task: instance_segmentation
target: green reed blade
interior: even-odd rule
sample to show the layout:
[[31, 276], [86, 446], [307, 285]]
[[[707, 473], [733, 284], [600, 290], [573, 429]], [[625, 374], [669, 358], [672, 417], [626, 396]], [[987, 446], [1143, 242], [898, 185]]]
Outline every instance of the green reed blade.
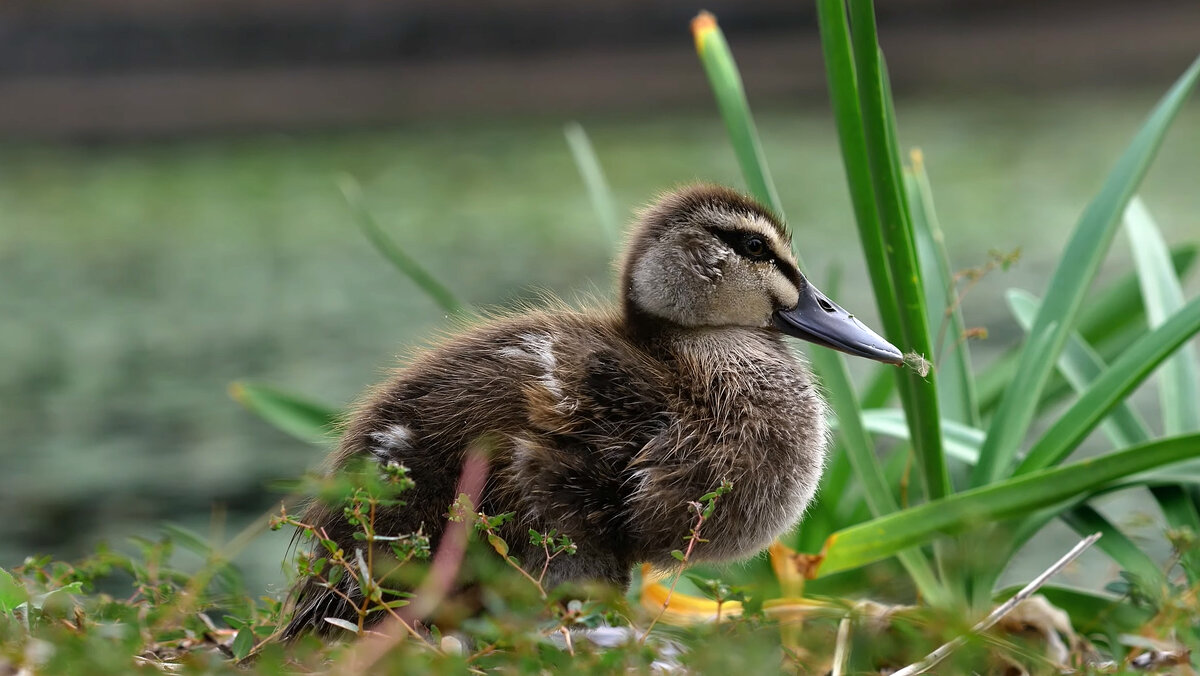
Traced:
[[[1134, 273], [1129, 273], [1091, 297], [1081, 312], [1078, 324], [1078, 333], [1089, 343], [1096, 347], [1099, 354], [1109, 359], [1122, 351], [1146, 330], [1144, 310], [1137, 277]], [[976, 380], [981, 411], [986, 413], [994, 410], [1003, 392], [1015, 373], [1020, 351], [1015, 349], [1004, 354], [978, 374]], [[1173, 269], [1180, 278], [1184, 278], [1194, 267], [1200, 247], [1185, 243], [1171, 249], [1170, 260]], [[1046, 387], [1037, 409], [1041, 411], [1067, 394], [1070, 386], [1056, 374]]]
[[[1084, 392], [1109, 367], [1087, 342], [1076, 332], [1071, 332], [1057, 363], [1058, 370], [1076, 392]], [[1150, 438], [1148, 427], [1139, 414], [1126, 402], [1119, 402], [1101, 425], [1113, 444], [1118, 448], [1146, 441]], [[1019, 289], [1010, 289], [1006, 295], [1009, 307], [1022, 329], [1029, 332], [1041, 302], [1034, 295]]]
[[945, 246], [945, 237], [936, 216], [931, 188], [920, 151], [914, 149], [911, 153], [911, 172], [906, 172], [905, 183], [912, 215], [913, 233], [924, 284], [928, 327], [936, 336], [932, 358], [938, 365], [938, 384], [939, 408], [944, 418], [972, 426], [980, 425], [974, 378], [971, 368], [970, 354], [953, 272]]
[[[1181, 282], [1170, 266], [1168, 250], [1161, 233], [1140, 198], [1133, 197], [1125, 213], [1125, 225], [1138, 276], [1147, 313], [1148, 324], [1152, 329], [1160, 326], [1174, 313], [1179, 311], [1185, 303]], [[1159, 393], [1163, 416], [1163, 428], [1166, 435], [1200, 430], [1200, 366], [1197, 362], [1196, 353], [1191, 345], [1185, 345], [1159, 369]]]
[[564, 133], [575, 164], [584, 183], [595, 213], [610, 242], [615, 246], [620, 241], [622, 231], [619, 214], [616, 203], [598, 157], [587, 133], [579, 123], [571, 122], [565, 126]]
[[230, 396], [240, 404], [280, 430], [302, 441], [323, 444], [335, 438], [337, 425], [341, 415], [336, 409], [266, 385], [242, 382], [235, 382], [230, 385]]
[[1197, 59], [1162, 99], [1118, 161], [1101, 190], [1085, 210], [1070, 239], [1049, 284], [1045, 298], [1029, 335], [1014, 377], [1002, 398], [990, 425], [980, 461], [972, 476], [974, 486], [990, 483], [1008, 471], [1032, 421], [1044, 387], [1085, 299], [1087, 291], [1111, 242], [1123, 212], [1154, 157], [1168, 128], [1200, 75], [1200, 59]]
[[409, 279], [447, 313], [456, 314], [463, 312], [467, 308], [455, 294], [390, 237], [383, 229], [365, 204], [360, 186], [352, 177], [346, 176], [339, 181], [339, 186], [354, 215], [356, 224], [375, 248], [382, 255], [399, 271]]
[[750, 192], [780, 217], [784, 218], [782, 205], [771, 177], [746, 97], [741, 77], [724, 36], [712, 14], [702, 11], [691, 23], [696, 50], [707, 75], [744, 177]]
[[827, 542], [825, 559], [818, 573], [824, 575], [861, 566], [931, 540], [940, 535], [953, 535], [997, 521], [1023, 515], [1076, 497], [1085, 496], [1116, 480], [1193, 457], [1200, 446], [1200, 433], [1152, 442], [1076, 463], [999, 481], [988, 486], [964, 491], [935, 502], [927, 503], [850, 527], [832, 535]]
[[[1096, 425], [1161, 363], [1200, 330], [1200, 299], [1194, 299], [1158, 328], [1138, 339], [1105, 370], [1066, 412], [1040, 437], [1017, 467], [1014, 474], [1022, 474], [1059, 463], [1068, 456]], [[987, 439], [981, 453], [981, 464], [986, 458]], [[1046, 305], [1044, 301], [1038, 316], [1044, 314]]]
[[[850, 38], [844, 4], [839, 0], [818, 0], [818, 14], [830, 93], [851, 195], [862, 244], [886, 335], [906, 350], [929, 357], [932, 353], [924, 311], [924, 301], [900, 175], [890, 97], [881, 65], [870, 3], [855, 4], [854, 40]], [[951, 489], [941, 449], [935, 380], [907, 371], [897, 376], [900, 394], [914, 432], [918, 461], [928, 496], [932, 499], [948, 494]]]
[[[884, 259], [890, 271], [895, 293], [903, 350], [932, 359], [934, 354], [926, 315], [922, 272], [917, 260], [910, 211], [899, 162], [893, 107], [887, 77], [877, 39], [873, 4], [867, 0], [850, 3], [854, 61], [858, 79], [858, 93], [871, 178], [886, 255]], [[906, 370], [900, 377], [900, 391], [914, 436], [913, 442], [929, 500], [935, 500], [952, 492], [940, 438], [937, 379]]]

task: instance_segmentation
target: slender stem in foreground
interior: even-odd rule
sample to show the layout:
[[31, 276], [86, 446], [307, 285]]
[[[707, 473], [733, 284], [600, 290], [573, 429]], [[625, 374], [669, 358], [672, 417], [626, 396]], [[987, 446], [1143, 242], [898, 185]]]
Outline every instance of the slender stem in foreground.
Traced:
[[697, 519], [688, 538], [688, 545], [676, 570], [660, 611], [651, 622], [642, 635], [640, 643], [644, 643], [653, 628], [667, 612], [671, 599], [679, 581], [689, 561], [697, 543], [703, 541], [700, 536], [700, 530], [706, 519], [703, 508], [698, 502], [689, 503], [697, 514]]
[[[421, 636], [409, 623], [421, 620], [438, 605], [448, 592], [456, 577], [466, 550], [469, 524], [466, 519], [450, 524], [434, 557], [430, 573], [418, 589], [412, 604], [404, 608], [403, 614], [396, 614], [388, 607], [391, 617], [378, 631], [365, 638], [334, 668], [333, 673], [352, 674], [366, 673], [407, 635]], [[477, 446], [469, 450], [459, 480], [456, 495], [466, 494], [473, 504], [478, 504], [488, 471], [488, 454], [485, 449]]]
[[[989, 629], [1019, 604], [1031, 596], [1052, 577], [1072, 562], [1101, 537], [1101, 533], [1095, 533], [1081, 541], [1071, 550], [1003, 604], [999, 606], [972, 628], [970, 634], [978, 634]], [[920, 661], [893, 673], [893, 676], [914, 676], [925, 673], [966, 642], [966, 636], [959, 636], [935, 650]]]

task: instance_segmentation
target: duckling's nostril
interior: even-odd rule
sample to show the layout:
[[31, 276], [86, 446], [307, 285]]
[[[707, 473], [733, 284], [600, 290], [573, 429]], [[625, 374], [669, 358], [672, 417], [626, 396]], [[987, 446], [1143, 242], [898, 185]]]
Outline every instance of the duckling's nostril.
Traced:
[[830, 301], [822, 297], [818, 297], [817, 301], [820, 307], [825, 311], [829, 313], [835, 312], [835, 308]]

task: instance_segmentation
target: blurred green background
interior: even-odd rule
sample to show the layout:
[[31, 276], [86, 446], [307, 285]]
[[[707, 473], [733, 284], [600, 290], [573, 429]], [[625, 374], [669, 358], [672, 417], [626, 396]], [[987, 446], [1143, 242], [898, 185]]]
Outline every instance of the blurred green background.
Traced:
[[[227, 533], [280, 500], [267, 484], [317, 466], [325, 450], [290, 439], [242, 409], [226, 395], [231, 381], [245, 379], [277, 385], [335, 405], [347, 403], [409, 350], [448, 325], [435, 306], [389, 266], [360, 235], [336, 182], [346, 173], [360, 180], [371, 212], [394, 237], [468, 302], [499, 308], [549, 292], [569, 300], [611, 297], [612, 243], [594, 213], [563, 136], [563, 123], [578, 119], [589, 133], [626, 219], [660, 190], [691, 180], [742, 185], [716, 111], [700, 97], [650, 105], [634, 98], [599, 112], [569, 101], [481, 115], [472, 110], [342, 122], [197, 122], [138, 133], [115, 124], [86, 129], [20, 126], [38, 117], [0, 119], [0, 462], [0, 566], [12, 566], [32, 552], [77, 555], [99, 540], [118, 542], [130, 534], [152, 534], [164, 519], [207, 534], [218, 513]], [[990, 331], [973, 355], [985, 363], [1020, 336], [1000, 297], [1010, 285], [1040, 292], [1071, 226], [1147, 110], [1186, 62], [1167, 59], [1160, 75], [1069, 87], [1038, 85], [901, 87], [897, 106], [903, 146], [923, 149], [950, 252], [958, 269], [983, 264], [991, 249], [1023, 251], [1018, 267], [986, 278], [965, 301], [967, 323]], [[800, 249], [819, 283], [840, 270], [840, 303], [871, 321], [874, 313], [858, 247], [833, 128], [823, 92], [773, 90], [768, 82], [757, 112], [762, 139]], [[1172, 243], [1200, 237], [1196, 160], [1200, 155], [1200, 106], [1185, 107], [1141, 193]], [[261, 537], [241, 560], [255, 584], [279, 585], [286, 534]], [[815, 37], [799, 20], [770, 34], [725, 28], [733, 46]], [[1124, 241], [1118, 238], [1102, 279], [1129, 268]], [[42, 76], [36, 68], [5, 75], [0, 94]], [[754, 67], [779, 79], [788, 65], [767, 60]], [[690, 50], [683, 22], [671, 47]], [[95, 82], [114, 75], [83, 73], [75, 76]]]

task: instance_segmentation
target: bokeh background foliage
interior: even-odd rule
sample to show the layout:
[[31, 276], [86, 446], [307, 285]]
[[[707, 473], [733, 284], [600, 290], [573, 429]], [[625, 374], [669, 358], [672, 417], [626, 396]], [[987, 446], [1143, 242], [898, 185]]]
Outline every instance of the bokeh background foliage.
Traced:
[[[585, 120], [587, 132], [534, 120], [471, 124], [425, 123], [405, 129], [90, 147], [6, 142], [0, 198], [7, 207], [0, 273], [17, 293], [3, 301], [24, 321], [0, 326], [5, 344], [6, 464], [0, 498], [6, 511], [29, 516], [10, 522], [6, 565], [33, 547], [85, 548], [98, 537], [126, 534], [146, 520], [170, 516], [202, 531], [216, 499], [240, 521], [277, 499], [262, 484], [313, 463], [328, 444], [335, 408], [376, 378], [396, 344], [416, 344], [462, 305], [509, 305], [549, 288], [564, 294], [607, 295], [613, 218], [661, 187], [693, 176], [741, 185], [791, 220], [808, 273], [905, 349], [933, 357], [934, 374], [865, 368], [822, 350], [809, 351], [838, 415], [838, 446], [819, 502], [788, 546], [824, 556], [806, 594], [844, 594], [901, 571], [885, 560], [896, 555], [913, 589], [893, 587], [894, 599], [981, 610], [1006, 581], [1022, 579], [1071, 541], [1054, 519], [1079, 532], [1103, 531], [1098, 558], [1073, 580], [1089, 591], [1057, 589], [1052, 596], [1081, 620], [1114, 602], [1098, 590], [1124, 569], [1163, 594], [1194, 576], [1188, 554], [1161, 536], [1162, 527], [1120, 523], [1112, 504], [1161, 513], [1174, 531], [1198, 530], [1194, 467], [1156, 468], [1196, 454], [1198, 421], [1195, 351], [1180, 351], [1200, 325], [1200, 310], [1179, 281], [1196, 257], [1191, 244], [1167, 248], [1193, 225], [1197, 112], [1183, 105], [1200, 69], [1195, 62], [1141, 124], [1150, 96], [1108, 94], [1029, 107], [1010, 101], [901, 101], [896, 115], [870, 3], [822, 1], [816, 4], [834, 112], [770, 107], [751, 118], [737, 67], [716, 24], [699, 18], [692, 30], [724, 124], [698, 110], [632, 119]], [[955, 270], [988, 265], [989, 249], [1023, 249], [1017, 266], [1005, 255], [959, 307]], [[710, 573], [779, 593], [775, 572], [762, 560]], [[250, 559], [253, 583], [271, 580], [284, 543], [263, 539]], [[215, 395], [242, 376], [230, 393], [284, 433], [261, 425]], [[1158, 168], [1143, 190], [1141, 182], [1175, 117], [1179, 116]], [[1105, 260], [1123, 222], [1130, 246]], [[967, 347], [964, 330], [983, 325], [992, 335]], [[1010, 568], [1012, 557], [1040, 531], [1041, 543]], [[1162, 362], [1156, 385], [1125, 401]], [[1184, 558], [1181, 571], [1162, 566], [1172, 547]], [[1133, 194], [1141, 188], [1166, 234]], [[1078, 450], [1094, 458], [1053, 469]], [[901, 151], [916, 141], [926, 157]]]

